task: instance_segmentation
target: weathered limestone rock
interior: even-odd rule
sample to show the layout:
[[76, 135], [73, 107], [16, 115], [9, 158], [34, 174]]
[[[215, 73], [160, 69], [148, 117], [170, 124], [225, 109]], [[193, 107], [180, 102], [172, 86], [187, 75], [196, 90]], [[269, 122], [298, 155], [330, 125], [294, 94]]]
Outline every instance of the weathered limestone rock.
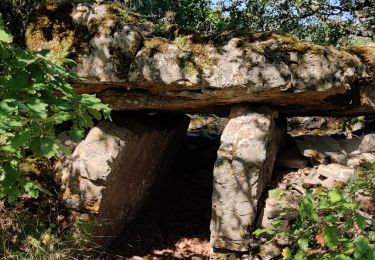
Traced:
[[347, 182], [350, 177], [354, 176], [355, 170], [342, 165], [336, 164], [332, 164], [326, 165], [320, 164], [317, 170], [317, 173], [327, 178], [331, 178], [335, 180], [336, 181]]
[[116, 124], [106, 121], [101, 122], [89, 132], [86, 138], [77, 147], [71, 157], [65, 163], [61, 171], [63, 198], [69, 207], [76, 210], [90, 213], [96, 221], [105, 222], [95, 232], [95, 241], [104, 244], [108, 242], [120, 232], [124, 224], [134, 218], [136, 214], [154, 187], [155, 182], [164, 175], [173, 159], [181, 139], [185, 135], [189, 120], [183, 116], [170, 116], [166, 117], [160, 116], [145, 117], [139, 116], [135, 117], [127, 116], [115, 117]]
[[280, 247], [273, 241], [260, 245], [260, 252], [259, 254], [263, 260], [268, 260], [275, 259], [280, 256], [282, 252], [281, 251]]
[[347, 161], [347, 155], [345, 151], [341, 147], [339, 143], [333, 138], [329, 136], [302, 136], [295, 139], [297, 145], [303, 155], [321, 163], [336, 163], [346, 165]]
[[248, 106], [236, 106], [232, 108], [229, 118], [230, 119], [221, 137], [221, 143], [214, 169], [214, 182], [212, 202], [211, 231], [211, 247], [239, 251], [246, 251], [250, 248], [248, 239], [256, 217], [258, 201], [268, 180], [270, 179], [279, 144], [284, 127], [280, 127], [277, 123], [277, 112], [273, 111], [267, 107], [261, 107], [256, 109]]
[[264, 103], [276, 106], [279, 111], [297, 115], [321, 112], [329, 114], [352, 114], [375, 113], [375, 83], [373, 71], [375, 67], [375, 46], [362, 46], [344, 50], [320, 46], [298, 40], [290, 36], [271, 33], [259, 33], [250, 35], [228, 34], [217, 35], [208, 38], [196, 33], [180, 30], [153, 23], [145, 18], [113, 4], [82, 4], [74, 5], [71, 1], [63, 0], [51, 7], [39, 8], [27, 29], [26, 36], [26, 45], [32, 49], [48, 48], [56, 52], [68, 52], [70, 57], [75, 59], [78, 65], [75, 71], [86, 80], [74, 83], [78, 93], [96, 93], [105, 102], [109, 103], [114, 110], [179, 110], [192, 111], [203, 110], [210, 106], [247, 102]]
[[351, 156], [356, 155], [361, 153], [361, 151], [359, 149], [360, 144], [361, 144], [362, 139], [363, 138], [354, 136], [350, 139], [344, 138], [337, 138], [337, 140], [342, 149], [345, 151], [348, 156]]
[[369, 135], [365, 135], [362, 140], [360, 145], [359, 146], [359, 150], [362, 152], [375, 152], [375, 134], [367, 134]]

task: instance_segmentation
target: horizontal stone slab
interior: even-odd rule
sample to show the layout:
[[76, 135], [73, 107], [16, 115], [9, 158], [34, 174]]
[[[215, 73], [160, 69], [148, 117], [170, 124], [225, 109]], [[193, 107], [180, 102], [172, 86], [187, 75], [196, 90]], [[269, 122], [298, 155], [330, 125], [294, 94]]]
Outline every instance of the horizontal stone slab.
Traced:
[[[307, 114], [374, 114], [375, 92], [375, 46], [359, 46], [348, 49], [338, 49], [328, 46], [320, 46], [298, 40], [291, 36], [271, 33], [258, 33], [250, 35], [242, 35], [231, 33], [215, 35], [208, 37], [161, 24], [156, 24], [139, 15], [124, 10], [113, 4], [81, 4], [73, 6], [68, 0], [52, 7], [39, 8], [26, 33], [26, 45], [31, 48], [49, 48], [56, 52], [68, 51], [70, 57], [75, 59], [78, 65], [75, 71], [83, 80], [74, 84], [78, 93], [95, 93], [115, 110], [205, 111], [208, 107], [247, 102], [267, 104], [275, 107], [281, 111], [292, 115]], [[66, 12], [67, 16], [53, 15], [57, 12]]]

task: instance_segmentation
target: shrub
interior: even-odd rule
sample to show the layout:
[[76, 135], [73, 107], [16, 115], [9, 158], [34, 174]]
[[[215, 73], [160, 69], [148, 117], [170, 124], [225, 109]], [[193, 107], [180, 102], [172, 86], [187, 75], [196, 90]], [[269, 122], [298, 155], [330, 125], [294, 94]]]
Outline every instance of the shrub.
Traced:
[[32, 175], [21, 166], [30, 158], [44, 158], [51, 159], [60, 151], [69, 154], [69, 150], [56, 136], [55, 129], [58, 125], [69, 122], [71, 127], [69, 132], [74, 141], [78, 141], [83, 137], [85, 129], [93, 128], [93, 120], [100, 120], [103, 114], [108, 119], [110, 111], [107, 105], [102, 104], [100, 100], [93, 95], [77, 95], [68, 80], [76, 76], [67, 71], [64, 66], [75, 66], [74, 61], [59, 56], [52, 61], [50, 54], [47, 50], [34, 51], [17, 47], [12, 44], [12, 37], [5, 29], [0, 19], [0, 198], [5, 198], [10, 202], [15, 202], [21, 195], [26, 194], [30, 197], [36, 198], [40, 191], [47, 191], [37, 181], [33, 180]]
[[[374, 203], [375, 197], [375, 169], [373, 164], [368, 164], [357, 170], [357, 175], [346, 184], [340, 183], [332, 191], [322, 187], [316, 188], [298, 199], [297, 207], [293, 209], [286, 205], [282, 206], [282, 213], [274, 222], [271, 229], [259, 229], [254, 232], [255, 236], [263, 234], [271, 240], [276, 242], [281, 239], [288, 239], [290, 246], [283, 249], [283, 260], [300, 259], [336, 259], [340, 260], [359, 259], [375, 259], [375, 221], [373, 218], [375, 207]], [[298, 216], [291, 224], [287, 231], [281, 230], [278, 226], [283, 218], [290, 210], [298, 212]], [[273, 190], [269, 193], [282, 201], [284, 196], [288, 196], [288, 191]]]

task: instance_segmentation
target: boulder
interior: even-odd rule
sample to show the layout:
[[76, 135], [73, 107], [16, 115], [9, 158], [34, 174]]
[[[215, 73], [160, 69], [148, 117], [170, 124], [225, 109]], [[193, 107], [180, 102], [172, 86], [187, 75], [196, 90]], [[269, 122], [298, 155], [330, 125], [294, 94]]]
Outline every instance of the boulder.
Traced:
[[285, 129], [285, 125], [281, 124], [277, 121], [278, 114], [267, 107], [252, 108], [249, 106], [234, 106], [231, 111], [228, 124], [225, 128], [221, 137], [221, 143], [214, 169], [214, 183], [212, 199], [211, 234], [211, 247], [216, 248], [238, 251], [249, 251], [249, 241], [257, 214], [257, 204], [267, 183], [271, 178], [273, 167], [281, 137]]
[[124, 224], [132, 220], [136, 215], [157, 184], [167, 172], [170, 165], [173, 161], [176, 151], [185, 135], [189, 121], [185, 116], [115, 116], [115, 122], [103, 121], [91, 130], [86, 137], [76, 148], [70, 158], [66, 159], [61, 170], [62, 196], [68, 207], [77, 211], [89, 213], [94, 221], [103, 224], [94, 231], [94, 241], [101, 244], [106, 244], [121, 231]]
[[347, 161], [347, 155], [345, 151], [341, 147], [339, 143], [333, 138], [329, 136], [310, 136], [301, 136], [295, 139], [297, 145], [301, 152], [304, 156], [309, 158], [320, 163], [336, 163], [346, 165]]
[[280, 111], [293, 115], [309, 114], [319, 112], [329, 114], [352, 114], [375, 113], [374, 105], [375, 101], [374, 90], [375, 46], [359, 46], [344, 50], [326, 46], [321, 46], [301, 41], [291, 36], [272, 33], [261, 33], [249, 34], [227, 33], [208, 37], [191, 31], [156, 23], [147, 18], [122, 8], [114, 3], [74, 4], [74, 1], [63, 0], [55, 3], [53, 8], [41, 4], [28, 24], [26, 31], [26, 46], [33, 49], [50, 49], [58, 55], [66, 53], [77, 62], [76, 73], [84, 79], [73, 83], [78, 93], [95, 93], [115, 110], [137, 110], [200, 111], [213, 106], [246, 102], [263, 103], [275, 106]]

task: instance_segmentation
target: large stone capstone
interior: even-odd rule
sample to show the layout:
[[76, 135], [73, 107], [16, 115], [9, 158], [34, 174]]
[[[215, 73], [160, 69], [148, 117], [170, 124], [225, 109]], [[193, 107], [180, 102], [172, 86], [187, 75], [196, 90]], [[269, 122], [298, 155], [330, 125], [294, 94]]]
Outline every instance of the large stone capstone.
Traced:
[[124, 225], [134, 218], [150, 194], [155, 188], [173, 162], [176, 152], [186, 132], [189, 120], [184, 116], [119, 116], [114, 115], [115, 122], [103, 121], [91, 130], [86, 137], [76, 148], [71, 157], [67, 158], [62, 167], [61, 174], [62, 188], [63, 192], [62, 196], [68, 207], [77, 211], [89, 213], [96, 222], [102, 224], [94, 231], [94, 241], [106, 245], [110, 240], [118, 235]]
[[314, 114], [374, 114], [375, 92], [375, 49], [374, 45], [338, 49], [328, 46], [320, 46], [298, 40], [291, 36], [271, 33], [259, 33], [248, 35], [229, 33], [207, 37], [170, 26], [155, 23], [139, 15], [120, 8], [114, 4], [82, 4], [74, 5], [69, 1], [59, 1], [53, 7], [39, 8], [27, 29], [26, 45], [32, 48], [49, 48], [56, 52], [68, 51], [70, 57], [76, 60], [78, 65], [74, 71], [85, 80], [74, 83], [78, 93], [95, 93], [115, 110], [156, 110], [179, 111], [199, 111], [214, 106], [247, 102], [256, 103], [265, 103], [291, 115]]
[[273, 166], [277, 153], [282, 134], [285, 129], [284, 125], [277, 121], [278, 113], [266, 107], [254, 108], [247, 106], [236, 106], [232, 108], [229, 121], [221, 137], [221, 145], [218, 151], [217, 159], [215, 163], [212, 201], [211, 232], [211, 246], [215, 248], [238, 251], [249, 251], [249, 241], [256, 219], [258, 202], [267, 183], [270, 179], [272, 174]]

